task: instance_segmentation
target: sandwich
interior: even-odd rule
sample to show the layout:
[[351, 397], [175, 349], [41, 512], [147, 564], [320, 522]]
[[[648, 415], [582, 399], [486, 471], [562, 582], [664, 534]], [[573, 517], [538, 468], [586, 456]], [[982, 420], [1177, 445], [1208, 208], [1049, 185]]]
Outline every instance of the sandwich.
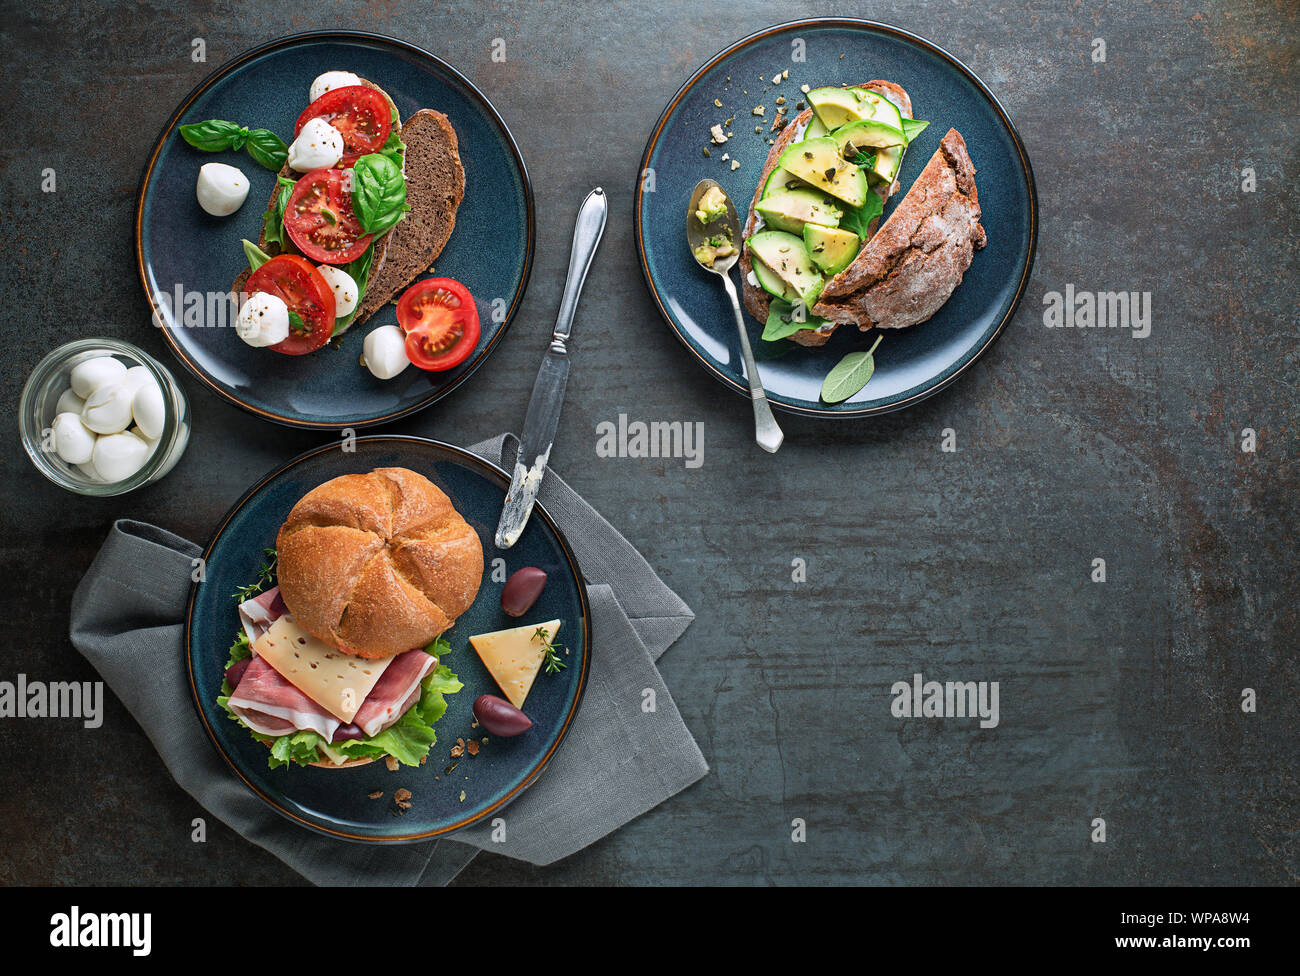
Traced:
[[911, 98], [903, 88], [887, 80], [874, 80], [858, 87], [823, 87], [808, 92], [809, 107], [791, 120], [770, 150], [755, 192], [744, 229], [745, 246], [740, 259], [744, 305], [764, 325], [764, 340], [788, 339], [805, 346], [824, 346], [841, 323], [855, 324], [862, 330], [910, 326], [929, 318], [950, 296], [970, 264], [972, 250], [985, 244], [972, 165], [961, 135], [952, 129], [903, 201], [877, 234], [885, 203], [900, 189], [896, 178], [909, 145], [930, 123], [913, 119]]
[[[235, 278], [232, 289], [243, 307], [250, 292], [249, 279], [263, 264], [280, 255], [296, 255], [311, 261], [323, 274], [338, 303], [331, 330], [306, 344], [275, 343], [276, 351], [301, 354], [371, 317], [431, 267], [450, 238], [465, 191], [465, 176], [456, 133], [445, 113], [424, 107], [403, 121], [390, 96], [374, 82], [346, 72], [326, 72], [312, 86], [313, 100], [298, 120], [296, 134], [267, 205], [258, 242], [244, 242], [249, 266]], [[323, 183], [322, 173], [352, 170], [362, 158], [380, 156], [394, 162], [392, 186], [383, 185], [368, 208], [353, 205], [358, 191], [350, 173], [342, 180], [341, 207], [332, 212], [314, 204], [315, 190], [294, 194], [309, 183]], [[379, 125], [388, 134], [382, 145], [364, 142], [368, 125], [374, 132], [373, 103], [379, 104], [370, 92], [380, 95], [389, 117]], [[331, 140], [343, 150], [337, 159], [327, 151]], [[334, 83], [314, 97], [326, 79]], [[324, 165], [307, 170], [314, 160]]]
[[441, 637], [475, 601], [483, 576], [483, 551], [477, 532], [461, 517], [445, 494], [422, 475], [405, 468], [379, 468], [364, 474], [348, 474], [323, 483], [296, 502], [279, 531], [271, 563], [263, 568], [258, 581], [238, 593], [241, 630], [232, 647], [218, 704], [256, 739], [270, 749], [270, 768], [294, 765], [339, 769], [381, 760], [419, 766], [436, 740], [433, 725], [447, 709], [445, 697], [464, 686], [439, 659], [450, 647]]

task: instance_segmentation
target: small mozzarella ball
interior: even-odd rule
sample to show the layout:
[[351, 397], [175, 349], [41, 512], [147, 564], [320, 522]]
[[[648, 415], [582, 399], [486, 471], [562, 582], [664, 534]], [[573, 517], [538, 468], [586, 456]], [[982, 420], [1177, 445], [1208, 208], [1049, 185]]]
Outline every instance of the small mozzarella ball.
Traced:
[[307, 122], [288, 150], [287, 163], [292, 170], [303, 172], [336, 166], [344, 154], [344, 142], [341, 132], [321, 118], [314, 118]]
[[287, 304], [280, 298], [265, 292], [255, 292], [242, 306], [236, 324], [236, 331], [239, 337], [250, 346], [261, 347], [273, 345], [282, 341], [289, 336], [289, 317]]
[[83, 463], [75, 465], [78, 471], [91, 482], [96, 483], [104, 483], [104, 479], [100, 476], [91, 463]]
[[151, 438], [138, 426], [134, 426], [129, 429], [129, 433], [138, 437], [148, 445], [150, 457], [156, 451], [161, 441], [157, 438]]
[[367, 335], [363, 343], [363, 357], [366, 366], [374, 376], [382, 380], [390, 379], [400, 374], [410, 363], [405, 350], [405, 339], [403, 333], [397, 326], [388, 325], [376, 328]]
[[84, 406], [84, 400], [75, 393], [72, 389], [67, 389], [59, 398], [56, 404], [55, 411], [56, 415], [64, 413], [74, 413], [80, 415]]
[[136, 390], [132, 398], [131, 412], [136, 424], [147, 440], [155, 441], [162, 435], [165, 419], [165, 406], [163, 393], [156, 383], [149, 383]]
[[109, 355], [83, 361], [73, 368], [70, 375], [71, 388], [76, 396], [86, 399], [99, 387], [111, 383], [122, 383], [126, 377], [127, 369], [123, 363]]
[[309, 90], [309, 101], [314, 102], [327, 92], [336, 88], [361, 85], [363, 83], [360, 77], [351, 72], [343, 71], [327, 71], [316, 78], [312, 83]]
[[200, 167], [196, 188], [196, 196], [199, 204], [204, 211], [215, 217], [229, 216], [237, 211], [243, 204], [248, 194], [250, 185], [248, 180], [239, 168], [223, 163], [207, 163]]
[[132, 395], [124, 383], [111, 383], [98, 388], [88, 397], [82, 412], [82, 420], [86, 427], [98, 434], [114, 434], [125, 430], [130, 424], [132, 416]]
[[133, 394], [141, 387], [147, 383], [157, 383], [150, 371], [145, 366], [137, 365], [128, 369], [124, 382], [130, 392]]
[[125, 431], [99, 437], [93, 450], [92, 463], [97, 474], [107, 482], [112, 483], [123, 481], [138, 472], [150, 456], [150, 447], [146, 441], [132, 433]]
[[340, 268], [329, 265], [320, 265], [317, 269], [326, 280], [334, 294], [336, 303], [336, 316], [341, 317], [351, 314], [357, 306], [359, 289], [354, 279], [345, 271]]
[[61, 412], [54, 419], [52, 426], [56, 454], [68, 464], [82, 464], [90, 461], [96, 440], [96, 434], [85, 426], [80, 415], [72, 412]]

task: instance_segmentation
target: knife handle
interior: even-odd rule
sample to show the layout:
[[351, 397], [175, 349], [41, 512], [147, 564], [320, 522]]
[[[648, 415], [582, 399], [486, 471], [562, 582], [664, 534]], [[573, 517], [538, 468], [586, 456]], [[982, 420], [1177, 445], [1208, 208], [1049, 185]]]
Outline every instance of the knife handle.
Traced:
[[567, 277], [553, 336], [552, 349], [561, 354], [568, 353], [565, 344], [571, 335], [572, 323], [580, 294], [605, 227], [608, 208], [606, 198], [602, 188], [598, 187], [589, 192], [578, 211]]

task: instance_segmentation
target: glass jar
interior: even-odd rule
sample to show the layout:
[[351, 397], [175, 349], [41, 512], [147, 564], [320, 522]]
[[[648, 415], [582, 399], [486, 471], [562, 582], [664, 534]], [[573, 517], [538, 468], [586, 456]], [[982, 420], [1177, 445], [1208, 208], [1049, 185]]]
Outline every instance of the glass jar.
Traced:
[[[190, 436], [189, 404], [184, 392], [168, 369], [152, 357], [130, 343], [113, 339], [99, 338], [77, 340], [61, 346], [42, 359], [29, 376], [20, 397], [19, 426], [24, 448], [35, 466], [49, 480], [70, 491], [85, 495], [104, 497], [119, 495], [160, 479], [173, 468], [185, 450]], [[143, 366], [163, 392], [164, 421], [162, 431], [142, 467], [122, 480], [110, 482], [100, 479], [90, 464], [72, 465], [56, 453], [51, 429], [60, 397], [70, 389], [70, 375], [74, 367], [88, 360], [105, 356], [112, 357], [127, 367]]]

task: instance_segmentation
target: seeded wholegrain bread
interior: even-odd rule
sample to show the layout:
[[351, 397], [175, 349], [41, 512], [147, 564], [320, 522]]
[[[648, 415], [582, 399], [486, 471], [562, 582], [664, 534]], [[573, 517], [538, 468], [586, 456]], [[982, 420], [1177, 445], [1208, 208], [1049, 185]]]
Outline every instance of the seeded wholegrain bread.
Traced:
[[[747, 240], [756, 232], [759, 219], [755, 209], [762, 197], [764, 188], [769, 176], [777, 167], [780, 156], [789, 145], [801, 138], [803, 131], [812, 118], [813, 112], [810, 107], [793, 118], [773, 145], [760, 174], [742, 236]], [[742, 297], [746, 308], [759, 322], [766, 322], [773, 296], [750, 281], [752, 261], [746, 244], [739, 260], [742, 276]], [[876, 92], [891, 100], [905, 118], [912, 118], [912, 106], [909, 95], [901, 86], [888, 81], [876, 79], [859, 86]], [[829, 340], [838, 324], [833, 321], [820, 329], [803, 329], [790, 336], [791, 341], [807, 346], [822, 346]], [[889, 186], [877, 186], [869, 190], [881, 196], [883, 205], [900, 186], [896, 181]], [[869, 234], [874, 234], [879, 219], [869, 224]]]

